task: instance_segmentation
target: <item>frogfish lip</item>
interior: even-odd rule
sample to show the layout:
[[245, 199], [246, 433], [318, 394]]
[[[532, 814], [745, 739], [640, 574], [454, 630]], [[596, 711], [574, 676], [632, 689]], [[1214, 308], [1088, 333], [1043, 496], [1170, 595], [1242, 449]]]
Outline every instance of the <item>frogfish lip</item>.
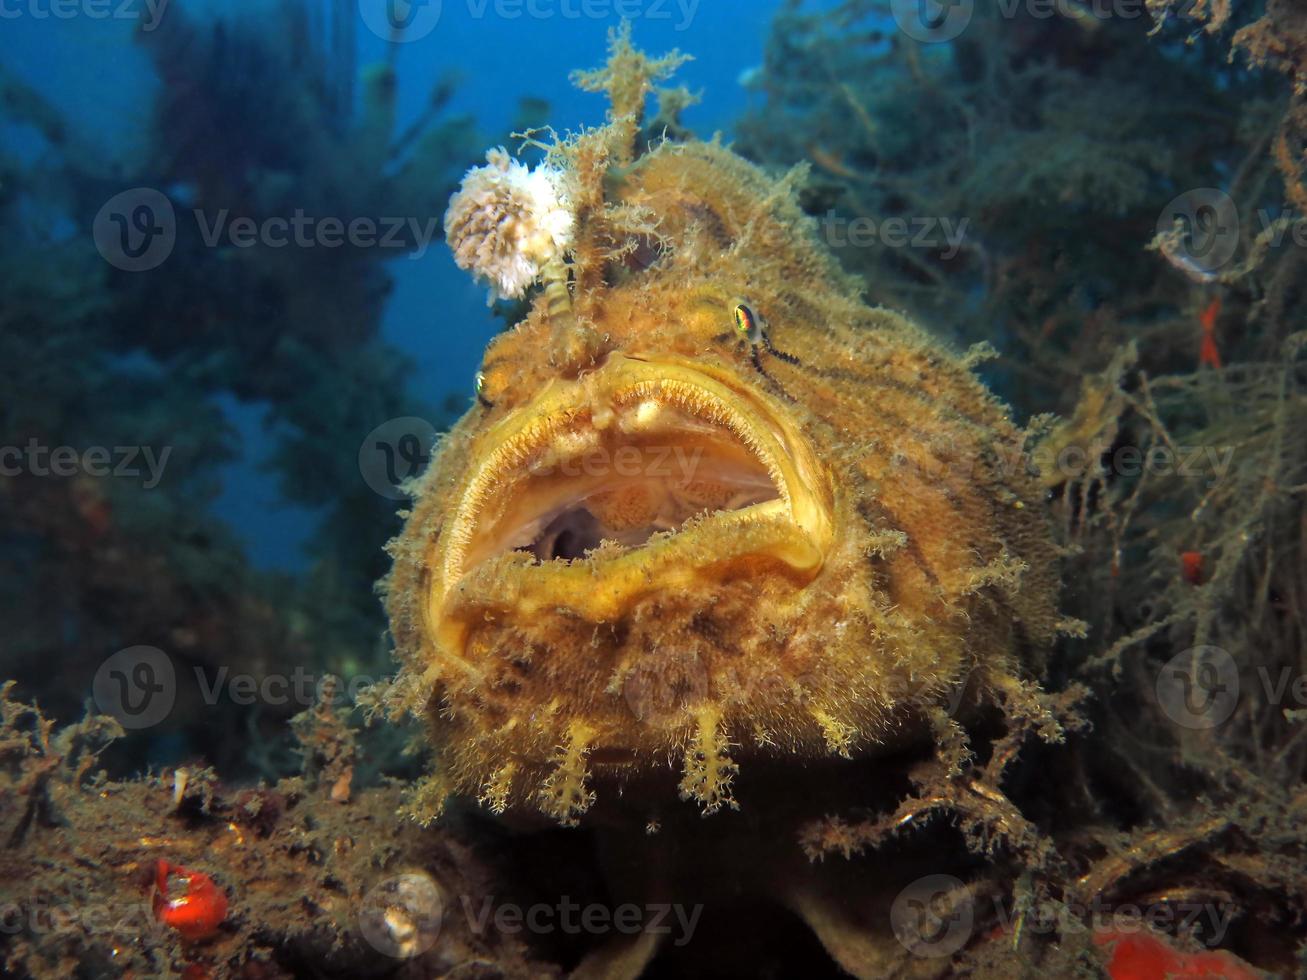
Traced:
[[468, 468], [454, 489], [453, 508], [430, 565], [427, 624], [456, 655], [468, 619], [483, 619], [487, 607], [528, 616], [561, 608], [593, 622], [611, 622], [641, 596], [662, 589], [688, 588], [731, 571], [774, 569], [804, 583], [818, 574], [833, 541], [831, 478], [785, 404], [720, 364], [683, 358], [614, 353], [598, 369], [573, 380], [554, 380], [527, 402], [471, 441]]

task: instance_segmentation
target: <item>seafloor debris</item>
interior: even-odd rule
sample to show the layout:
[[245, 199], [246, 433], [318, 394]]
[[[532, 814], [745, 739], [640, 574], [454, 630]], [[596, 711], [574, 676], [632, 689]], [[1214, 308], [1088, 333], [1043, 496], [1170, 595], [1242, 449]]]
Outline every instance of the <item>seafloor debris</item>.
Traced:
[[[120, 732], [112, 719], [94, 718], [59, 730], [34, 706], [14, 701], [5, 686], [0, 727], [0, 809], [8, 844], [0, 849], [0, 952], [3, 974], [54, 980], [72, 976], [229, 977], [260, 978], [303, 976], [359, 978], [393, 974], [401, 965], [410, 977], [448, 975], [513, 978], [555, 976], [555, 968], [531, 959], [516, 937], [497, 933], [463, 911], [478, 908], [495, 892], [495, 876], [472, 840], [451, 829], [422, 831], [396, 817], [402, 787], [394, 784], [364, 788], [341, 806], [331, 783], [298, 776], [249, 790], [216, 781], [192, 779], [181, 807], [174, 805], [174, 776], [167, 772], [127, 781], [110, 780], [94, 765], [96, 748]], [[414, 946], [381, 949], [364, 913], [373, 891], [418, 867], [440, 882], [449, 900]], [[309, 753], [340, 741], [340, 729], [324, 713], [298, 727]], [[405, 904], [392, 902], [391, 918], [405, 914]]]

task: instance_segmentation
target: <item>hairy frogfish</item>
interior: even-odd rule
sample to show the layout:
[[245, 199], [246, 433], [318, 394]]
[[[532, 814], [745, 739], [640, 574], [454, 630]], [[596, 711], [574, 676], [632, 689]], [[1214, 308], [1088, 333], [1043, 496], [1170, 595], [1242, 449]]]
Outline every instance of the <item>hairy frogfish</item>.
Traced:
[[749, 769], [858, 758], [921, 736], [923, 713], [1037, 674], [1057, 628], [1057, 551], [1024, 432], [960, 357], [899, 313], [868, 304], [826, 248], [796, 195], [803, 173], [773, 177], [717, 142], [663, 139], [641, 129], [639, 109], [664, 64], [620, 46], [608, 70], [582, 76], [613, 99], [610, 123], [542, 147], [534, 169], [497, 149], [467, 175], [445, 221], [458, 263], [489, 283], [494, 297], [526, 300], [524, 316], [489, 345], [477, 380], [477, 401], [444, 438], [413, 494], [384, 593], [401, 668], [392, 702], [424, 719], [436, 748], [436, 775], [418, 795], [433, 814], [448, 794], [471, 796], [493, 810], [537, 811], [573, 824], [606, 795], [711, 813], [748, 804]]

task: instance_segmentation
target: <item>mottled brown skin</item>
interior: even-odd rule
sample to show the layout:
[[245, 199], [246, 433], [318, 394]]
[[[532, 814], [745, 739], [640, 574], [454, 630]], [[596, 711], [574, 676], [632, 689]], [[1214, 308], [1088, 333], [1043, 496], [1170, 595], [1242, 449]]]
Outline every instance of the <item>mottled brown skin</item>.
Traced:
[[[991, 690], [1037, 670], [1057, 627], [1055, 549], [1022, 433], [964, 363], [901, 316], [865, 305], [815, 237], [816, 225], [800, 213], [790, 180], [775, 181], [717, 144], [662, 144], [625, 168], [613, 162], [613, 127], [586, 134], [555, 153], [577, 176], [583, 201], [571, 260], [571, 312], [557, 290], [542, 292], [528, 317], [489, 345], [481, 401], [452, 429], [419, 485], [405, 530], [396, 541], [386, 600], [401, 664], [400, 704], [429, 719], [439, 774], [420, 802], [434, 808], [447, 791], [472, 795], [496, 810], [521, 805], [572, 823], [610, 783], [643, 792], [649, 773], [680, 768], [680, 796], [711, 811], [733, 803], [731, 779], [752, 757], [778, 761], [857, 755], [924, 734], [921, 709], [948, 702], [963, 683]], [[581, 559], [538, 561], [495, 538], [547, 495], [568, 492], [556, 474], [532, 484], [522, 467], [559, 461], [546, 429], [583, 442], [602, 421], [605, 453], [633, 444], [647, 466], [657, 450], [706, 446], [710, 477], [750, 458], [740, 438], [705, 421], [736, 410], [787, 460], [789, 509], [720, 520], [711, 516], [631, 549], [607, 545]], [[641, 519], [643, 478], [591, 505], [610, 527]], [[735, 332], [734, 309], [741, 302], [765, 324], [765, 342]], [[647, 404], [640, 412], [624, 391], [638, 381]], [[712, 507], [730, 492], [695, 487]], [[696, 395], [700, 381], [726, 401]]]

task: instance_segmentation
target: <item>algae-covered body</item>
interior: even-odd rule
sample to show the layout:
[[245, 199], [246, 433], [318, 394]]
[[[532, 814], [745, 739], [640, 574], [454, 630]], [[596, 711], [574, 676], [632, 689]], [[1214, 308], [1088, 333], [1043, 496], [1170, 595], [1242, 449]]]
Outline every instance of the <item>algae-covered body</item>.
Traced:
[[899, 315], [865, 305], [815, 236], [816, 226], [797, 206], [792, 179], [775, 180], [716, 143], [659, 143], [637, 157], [632, 119], [617, 120], [552, 149], [546, 165], [563, 176], [572, 215], [566, 265], [541, 271], [545, 284], [527, 317], [489, 345], [479, 382], [479, 401], [449, 434], [415, 491], [415, 505], [397, 542], [387, 596], [406, 708], [427, 716], [438, 751], [439, 790], [473, 795], [493, 808], [531, 806], [570, 823], [610, 784], [646, 787], [651, 773], [678, 769], [679, 794], [711, 811], [733, 803], [732, 781], [752, 756], [799, 760], [855, 754], [920, 733], [921, 711], [1034, 671], [1057, 626], [1055, 552], [1036, 477], [1024, 461], [1023, 434], [965, 364]]

